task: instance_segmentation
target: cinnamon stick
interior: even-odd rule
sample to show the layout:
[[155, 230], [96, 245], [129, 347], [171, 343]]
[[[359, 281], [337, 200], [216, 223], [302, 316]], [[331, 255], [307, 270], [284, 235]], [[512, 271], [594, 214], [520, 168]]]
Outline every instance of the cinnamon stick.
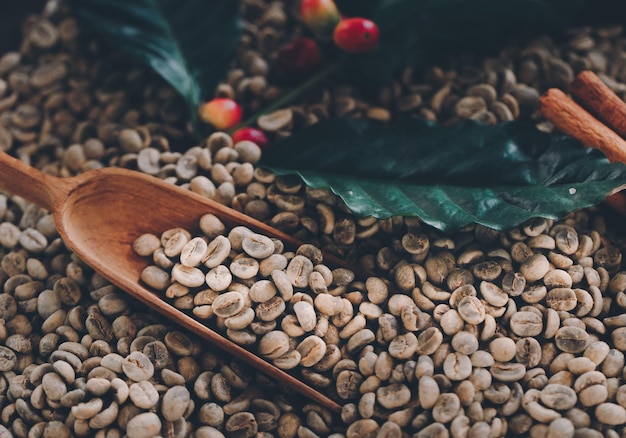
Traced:
[[562, 132], [581, 141], [584, 145], [600, 149], [611, 162], [619, 162], [626, 163], [626, 141], [580, 106], [560, 90], [552, 88], [548, 90], [540, 99], [540, 108], [543, 115], [549, 120]]
[[[562, 132], [580, 141], [585, 145], [601, 150], [611, 162], [619, 162], [626, 163], [626, 141], [558, 89], [549, 89], [540, 99], [540, 109], [543, 115], [549, 120]], [[612, 208], [622, 215], [626, 217], [626, 191], [621, 191], [606, 198], [605, 202]], [[601, 108], [604, 118], [614, 118], [608, 115], [613, 107], [606, 106]], [[589, 94], [580, 91], [581, 100], [587, 104]]]
[[610, 127], [618, 134], [622, 137], [626, 137], [626, 103], [609, 88], [596, 74], [591, 71], [583, 71], [577, 75], [575, 79], [571, 82], [568, 88], [570, 92], [584, 107]]

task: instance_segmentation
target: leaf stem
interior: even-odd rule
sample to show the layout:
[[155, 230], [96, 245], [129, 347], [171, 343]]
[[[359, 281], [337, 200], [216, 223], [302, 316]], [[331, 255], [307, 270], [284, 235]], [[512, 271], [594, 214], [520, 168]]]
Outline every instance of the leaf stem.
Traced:
[[260, 116], [267, 114], [284, 106], [296, 99], [303, 93], [334, 73], [337, 69], [337, 64], [330, 64], [321, 70], [309, 79], [273, 102], [269, 105], [238, 125], [230, 129], [228, 132], [231, 133], [241, 128], [249, 126], [255, 123]]

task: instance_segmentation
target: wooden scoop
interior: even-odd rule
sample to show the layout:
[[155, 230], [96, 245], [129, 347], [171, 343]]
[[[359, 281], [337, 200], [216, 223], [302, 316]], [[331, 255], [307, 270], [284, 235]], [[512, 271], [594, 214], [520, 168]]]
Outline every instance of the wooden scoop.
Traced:
[[[338, 412], [342, 409], [337, 403], [290, 375], [236, 344], [169, 304], [155, 293], [145, 288], [139, 281], [141, 272], [149, 263], [134, 253], [131, 245], [137, 237], [145, 233], [160, 234], [169, 228], [180, 227], [190, 230], [198, 230], [198, 221], [203, 214], [212, 213], [221, 219], [227, 227], [244, 225], [257, 232], [280, 239], [287, 245], [295, 247], [299, 242], [282, 232], [214, 201], [142, 173], [120, 168], [107, 168], [89, 171], [75, 177], [61, 179], [43, 173], [0, 151], [0, 188], [14, 194], [51, 211], [58, 231], [65, 243], [87, 264], [115, 285], [168, 318], [279, 381], [283, 382], [310, 399]], [[340, 260], [330, 257], [335, 264], [342, 265]]]

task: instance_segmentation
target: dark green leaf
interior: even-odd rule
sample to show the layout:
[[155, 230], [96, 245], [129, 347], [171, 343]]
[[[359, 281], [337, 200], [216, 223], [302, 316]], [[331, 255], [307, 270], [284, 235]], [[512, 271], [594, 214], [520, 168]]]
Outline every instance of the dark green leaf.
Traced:
[[85, 29], [105, 34], [114, 46], [127, 52], [132, 56], [147, 64], [175, 88], [188, 103], [191, 115], [195, 119], [200, 100], [210, 98], [218, 82], [227, 72], [237, 46], [241, 27], [237, 1], [228, 0], [75, 0], [73, 6]]
[[579, 13], [575, 24], [580, 25], [603, 26], [621, 24], [621, 25], [626, 24], [626, 16], [622, 13], [616, 13], [616, 11], [620, 11], [624, 5], [623, 0], [587, 0], [584, 7], [580, 13]]
[[439, 56], [468, 50], [472, 53], [490, 51], [502, 46], [507, 38], [524, 34], [536, 34], [540, 32], [556, 33], [571, 23], [584, 4], [586, 0], [510, 0], [504, 1], [482, 0], [389, 0], [380, 2], [378, 10], [373, 16], [381, 31], [379, 47], [374, 52], [366, 55], [348, 56], [343, 74], [366, 81], [380, 83], [389, 82], [400, 69], [407, 65], [422, 66], [436, 61]]
[[361, 17], [372, 18], [381, 6], [391, 1], [389, 0], [335, 0], [336, 4], [343, 15], [350, 17]]
[[430, 225], [443, 230], [457, 229], [471, 223], [478, 223], [498, 229], [506, 229], [533, 217], [559, 218], [574, 210], [601, 202], [607, 195], [626, 186], [626, 165], [612, 164], [598, 151], [583, 147], [575, 140], [567, 136], [546, 134], [523, 122], [512, 122], [490, 127], [467, 121], [452, 128], [432, 125], [420, 120], [406, 120], [391, 126], [382, 126], [365, 121], [338, 119], [321, 122], [277, 143], [264, 153], [260, 164], [280, 174], [298, 174], [311, 187], [325, 187], [337, 194], [356, 215], [384, 218], [396, 215], [417, 216]]

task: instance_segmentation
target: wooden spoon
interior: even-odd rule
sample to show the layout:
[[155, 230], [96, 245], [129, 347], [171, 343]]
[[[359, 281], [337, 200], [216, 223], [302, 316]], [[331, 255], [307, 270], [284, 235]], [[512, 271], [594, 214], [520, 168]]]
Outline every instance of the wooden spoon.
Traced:
[[[84, 262], [127, 293], [175, 322], [272, 377], [288, 385], [308, 398], [337, 412], [342, 409], [338, 404], [294, 377], [241, 347], [169, 304], [155, 293], [145, 288], [139, 281], [141, 271], [148, 265], [147, 261], [135, 254], [131, 247], [134, 240], [143, 233], [159, 234], [170, 228], [181, 227], [191, 231], [198, 231], [198, 221], [203, 214], [212, 213], [221, 219], [227, 227], [244, 225], [257, 232], [276, 238], [293, 247], [299, 244], [297, 240], [282, 232], [214, 201], [142, 173], [120, 168], [106, 168], [89, 171], [75, 177], [61, 179], [43, 173], [0, 151], [0, 188], [21, 197], [52, 212], [57, 229], [63, 240]], [[330, 257], [335, 264], [344, 265], [340, 260]]]

